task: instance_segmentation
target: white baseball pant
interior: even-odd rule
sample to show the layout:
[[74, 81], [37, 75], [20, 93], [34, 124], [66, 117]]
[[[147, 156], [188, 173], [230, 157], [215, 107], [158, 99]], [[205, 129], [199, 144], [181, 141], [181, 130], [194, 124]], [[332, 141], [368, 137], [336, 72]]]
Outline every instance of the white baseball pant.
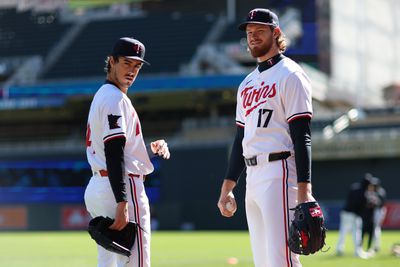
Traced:
[[[139, 223], [138, 233], [132, 250], [132, 254], [129, 258], [106, 250], [97, 244], [98, 252], [98, 267], [150, 267], [150, 241], [151, 237], [150, 216], [150, 211], [148, 198], [145, 192], [142, 176], [125, 176], [126, 190], [127, 188], [129, 220], [134, 221]], [[103, 177], [96, 173], [90, 180], [85, 192], [85, 203], [88, 211], [92, 217], [103, 216], [114, 218], [117, 205], [108, 177]]]
[[297, 179], [294, 158], [292, 157], [286, 160], [279, 160], [255, 166], [247, 167], [246, 188], [246, 212], [255, 267], [302, 267], [299, 259], [299, 255], [291, 252], [288, 246], [289, 229], [290, 223], [293, 218], [294, 212], [289, 210], [297, 205]]
[[352, 233], [353, 242], [355, 251], [354, 252], [357, 256], [362, 250], [361, 246], [362, 226], [362, 220], [360, 216], [358, 216], [354, 213], [342, 210], [340, 214], [340, 218], [339, 237], [336, 250], [338, 254], [342, 254], [344, 250], [345, 238], [348, 233]]

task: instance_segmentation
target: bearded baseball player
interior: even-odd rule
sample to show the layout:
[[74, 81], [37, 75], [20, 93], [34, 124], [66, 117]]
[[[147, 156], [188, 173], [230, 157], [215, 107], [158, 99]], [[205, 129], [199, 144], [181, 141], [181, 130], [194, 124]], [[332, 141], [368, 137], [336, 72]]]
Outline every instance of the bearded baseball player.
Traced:
[[130, 257], [111, 252], [98, 245], [98, 267], [150, 267], [150, 218], [149, 201], [144, 189], [144, 177], [153, 171], [153, 166], [149, 158], [156, 155], [166, 159], [170, 158], [170, 153], [167, 144], [164, 140], [158, 140], [151, 143], [148, 150], [145, 145], [138, 115], [127, 95], [128, 89], [134, 82], [143, 64], [149, 64], [144, 60], [145, 48], [141, 42], [132, 38], [124, 37], [117, 40], [113, 47], [111, 54], [107, 57], [106, 64], [107, 78], [103, 85], [99, 88], [94, 97], [90, 108], [87, 127], [86, 146], [87, 157], [93, 173], [85, 192], [85, 206], [93, 218], [98, 216], [109, 217], [115, 220], [109, 229], [121, 231], [130, 221], [138, 224], [137, 234]]
[[[250, 11], [245, 22], [239, 25], [239, 29], [246, 32], [248, 48], [252, 56], [257, 59], [258, 66], [243, 80], [238, 89], [237, 97], [236, 120], [237, 130], [225, 178], [222, 184], [218, 207], [223, 216], [230, 217], [234, 215], [237, 207], [233, 191], [242, 172], [246, 166], [246, 190], [245, 205], [254, 263], [255, 267], [300, 267], [299, 255], [313, 253], [321, 248], [305, 250], [314, 237], [305, 238], [306, 231], [298, 230], [293, 220], [296, 220], [294, 208], [299, 209], [299, 204], [312, 205], [305, 208], [308, 217], [322, 220], [322, 213], [312, 194], [311, 181], [311, 140], [310, 121], [313, 115], [310, 80], [298, 64], [282, 54], [286, 48], [285, 38], [280, 28], [277, 15], [268, 9], [257, 8]], [[303, 235], [295, 241], [298, 248], [294, 251], [289, 244], [292, 231], [296, 240], [298, 233]]]

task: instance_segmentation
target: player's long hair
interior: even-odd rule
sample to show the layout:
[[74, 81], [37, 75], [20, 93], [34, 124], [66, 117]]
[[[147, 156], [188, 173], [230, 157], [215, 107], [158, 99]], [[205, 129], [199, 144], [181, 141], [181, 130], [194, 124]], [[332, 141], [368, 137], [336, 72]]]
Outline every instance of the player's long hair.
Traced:
[[[279, 35], [276, 39], [276, 43], [281, 53], [285, 52], [287, 47], [286, 37], [282, 30], [280, 30], [280, 34]], [[274, 26], [270, 26], [272, 32], [275, 28]]]
[[109, 74], [111, 67], [110, 61], [111, 57], [113, 57], [115, 62], [118, 62], [119, 61], [119, 57], [118, 56], [107, 56], [105, 60], [105, 65], [104, 70], [107, 74], [108, 72]]

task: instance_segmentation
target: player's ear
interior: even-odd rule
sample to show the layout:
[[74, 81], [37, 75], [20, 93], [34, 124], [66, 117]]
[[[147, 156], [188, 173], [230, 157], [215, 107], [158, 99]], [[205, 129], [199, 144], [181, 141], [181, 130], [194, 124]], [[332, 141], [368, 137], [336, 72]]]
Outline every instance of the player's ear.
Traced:
[[119, 62], [119, 58], [116, 56], [110, 56], [110, 64], [112, 67], [117, 63]]
[[281, 29], [278, 27], [274, 27], [273, 30], [273, 38], [276, 39], [281, 35]]
[[110, 56], [110, 57], [109, 61], [111, 66], [113, 66], [115, 64], [115, 60], [113, 56]]

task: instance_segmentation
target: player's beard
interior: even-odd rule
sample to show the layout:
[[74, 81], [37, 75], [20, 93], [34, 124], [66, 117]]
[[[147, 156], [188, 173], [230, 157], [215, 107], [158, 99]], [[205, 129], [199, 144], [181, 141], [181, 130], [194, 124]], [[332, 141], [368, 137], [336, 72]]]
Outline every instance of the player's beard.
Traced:
[[134, 76], [132, 80], [127, 79], [127, 74], [123, 74], [119, 73], [116, 69], [114, 69], [111, 74], [111, 79], [119, 88], [125, 92], [128, 88], [132, 85], [136, 78], [136, 76]]
[[254, 58], [258, 58], [263, 56], [265, 55], [271, 50], [272, 46], [272, 41], [270, 42], [266, 42], [259, 46], [253, 47], [252, 49], [249, 45], [249, 49], [251, 54]]
[[[136, 76], [131, 77], [131, 76], [125, 73], [117, 73], [116, 71], [115, 75], [116, 79], [118, 82], [119, 83], [125, 87], [127, 87], [127, 88], [131, 86], [135, 80]], [[130, 79], [127, 78], [130, 77]]]
[[130, 87], [133, 83], [134, 82], [136, 77], [130, 77], [130, 79], [126, 78], [129, 76], [127, 75], [126, 75], [122, 78], [124, 82], [123, 84], [128, 87]]

